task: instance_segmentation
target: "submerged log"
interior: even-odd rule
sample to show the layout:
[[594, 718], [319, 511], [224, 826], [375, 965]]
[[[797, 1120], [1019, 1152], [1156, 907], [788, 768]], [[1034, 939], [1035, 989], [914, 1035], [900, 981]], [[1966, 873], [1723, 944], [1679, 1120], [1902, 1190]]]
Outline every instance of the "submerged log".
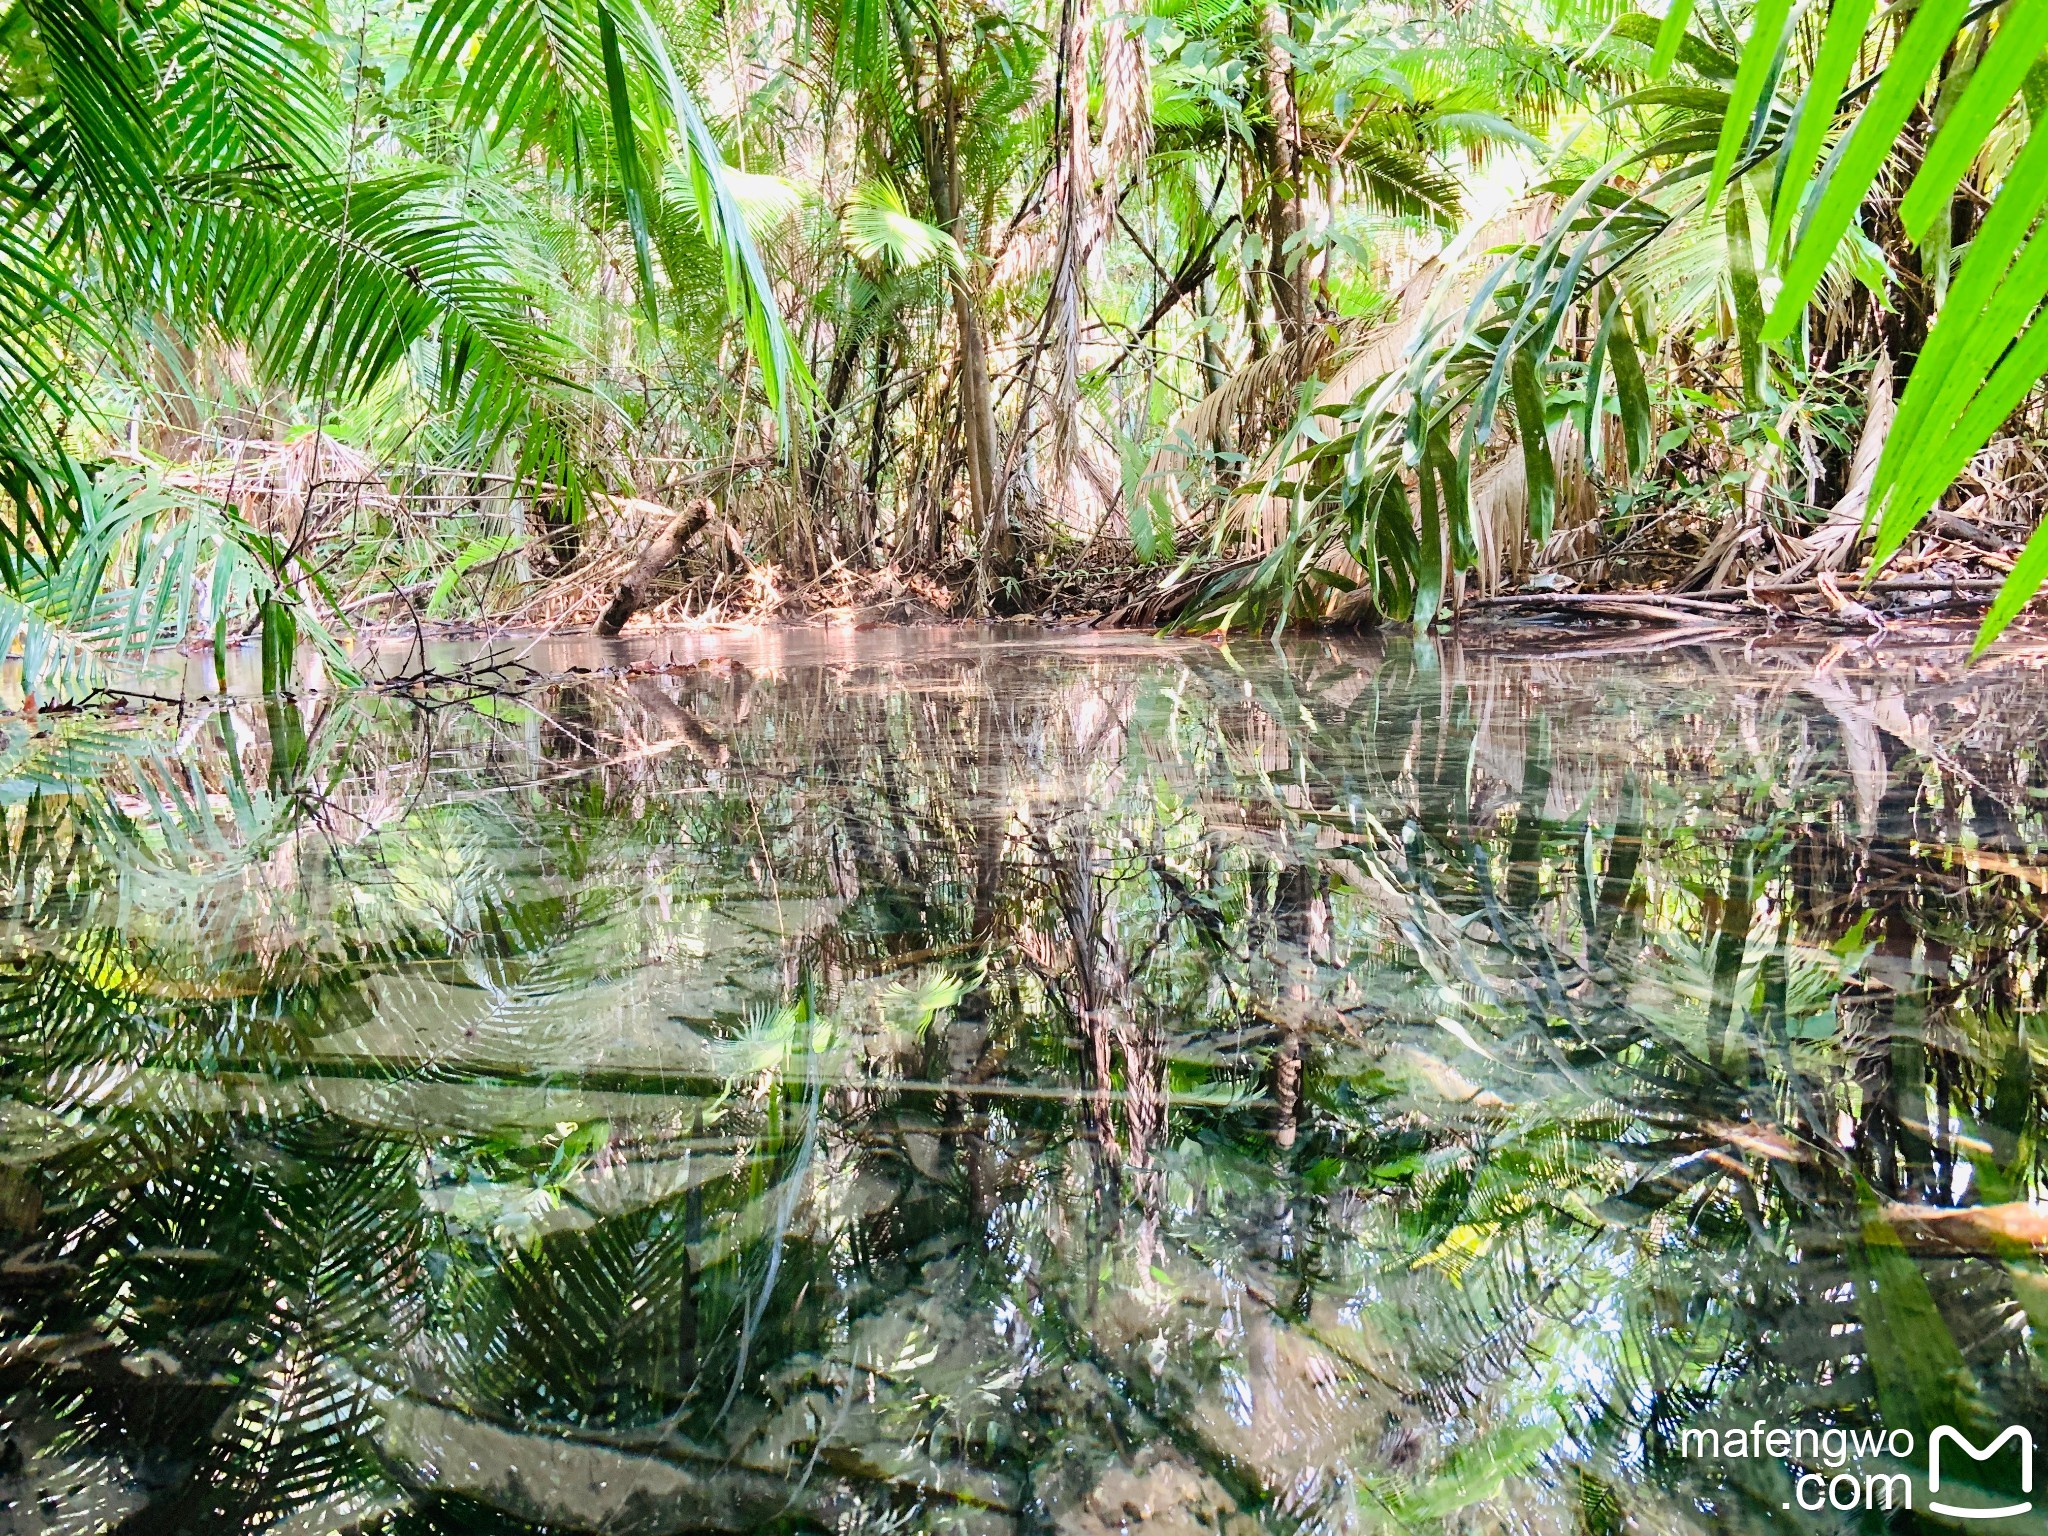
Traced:
[[714, 507], [708, 498], [699, 498], [676, 515], [649, 545], [642, 559], [623, 581], [595, 627], [595, 634], [608, 639], [618, 636], [629, 619], [643, 607], [654, 582], [677, 558], [708, 522]]
[[602, 1444], [564, 1432], [529, 1432], [467, 1416], [421, 1399], [395, 1395], [383, 1405], [377, 1447], [399, 1482], [421, 1493], [473, 1502], [523, 1521], [562, 1530], [614, 1532], [629, 1536], [678, 1536], [685, 1532], [752, 1532], [795, 1510], [800, 1516], [829, 1503], [833, 1488], [794, 1486], [781, 1472], [730, 1464], [723, 1455], [688, 1455], [669, 1445], [666, 1453]]
[[2048, 1252], [2048, 1209], [2023, 1201], [1969, 1207], [1941, 1208], [1921, 1205], [1887, 1204], [1883, 1214], [1909, 1250], [2010, 1257]]

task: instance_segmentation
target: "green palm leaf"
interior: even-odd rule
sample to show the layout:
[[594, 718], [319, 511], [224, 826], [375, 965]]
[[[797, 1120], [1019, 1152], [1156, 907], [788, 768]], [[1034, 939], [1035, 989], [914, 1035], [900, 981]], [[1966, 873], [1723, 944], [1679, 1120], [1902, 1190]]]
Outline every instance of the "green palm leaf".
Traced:
[[[1928, 0], [1915, 10], [1889, 60], [1874, 94], [1819, 182], [1814, 204], [1799, 230], [1780, 291], [1766, 323], [1765, 340], [1781, 340], [1792, 332], [1873, 182], [1896, 147], [1900, 133], [1937, 64], [1948, 49], [1967, 12], [1969, 0]], [[1831, 20], [1830, 31], [1855, 20], [1858, 7], [1851, 4]], [[1753, 36], [1744, 54], [1767, 46], [1766, 39]]]
[[[617, 10], [573, 0], [434, 0], [415, 50], [415, 66], [429, 80], [461, 79], [456, 112], [465, 124], [540, 152], [579, 179], [597, 174], [621, 187], [644, 283], [652, 284], [652, 207], [661, 179], [646, 167], [642, 151], [672, 144], [687, 173], [703, 232], [722, 257], [729, 310], [740, 320], [763, 377], [768, 400], [786, 426], [792, 394], [803, 382], [764, 263], [750, 233], [720, 149], [668, 52], [660, 30], [637, 0]], [[612, 151], [607, 164], [599, 147], [608, 140]]]
[[162, 92], [153, 105], [154, 119], [169, 130], [167, 150], [178, 165], [234, 171], [260, 163], [320, 172], [338, 166], [343, 129], [339, 83], [332, 52], [321, 39], [331, 28], [323, 0], [186, 0], [164, 9], [159, 20]]
[[2037, 4], [2011, 6], [1986, 53], [1970, 77], [1962, 95], [1939, 128], [1900, 208], [1900, 219], [1914, 240], [1923, 240], [1937, 216], [1946, 216], [1956, 189], [2048, 44], [2048, 8]]
[[841, 219], [842, 236], [847, 249], [859, 259], [908, 271], [934, 264], [959, 273], [965, 262], [957, 242], [946, 232], [909, 214], [902, 192], [887, 179], [865, 183], [855, 190]]

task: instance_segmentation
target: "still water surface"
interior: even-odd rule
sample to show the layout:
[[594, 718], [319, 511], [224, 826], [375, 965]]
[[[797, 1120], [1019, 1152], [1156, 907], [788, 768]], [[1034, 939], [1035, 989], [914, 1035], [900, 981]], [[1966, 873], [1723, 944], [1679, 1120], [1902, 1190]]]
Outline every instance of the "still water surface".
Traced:
[[2012, 1425], [2048, 1439], [2047, 674], [2018, 654], [1968, 671], [1947, 651], [1644, 654], [1622, 662], [1398, 642], [1235, 646], [877, 633], [768, 637], [627, 675], [638, 651], [527, 656], [609, 668], [513, 693], [366, 691], [123, 720], [8, 726], [0, 766], [0, 1531], [1138, 1533], [1954, 1529], [1954, 1507], [2040, 1503], [1979, 1530], [2042, 1530], [2048, 1472], [1950, 1454], [1939, 1492], [1926, 1484], [1927, 1436]]

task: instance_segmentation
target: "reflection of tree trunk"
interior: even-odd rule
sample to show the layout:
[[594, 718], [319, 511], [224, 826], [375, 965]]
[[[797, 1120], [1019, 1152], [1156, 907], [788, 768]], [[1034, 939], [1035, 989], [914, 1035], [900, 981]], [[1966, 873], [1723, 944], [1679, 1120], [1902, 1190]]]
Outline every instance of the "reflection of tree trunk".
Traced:
[[556, 692], [553, 710], [546, 717], [547, 748], [544, 754], [548, 760], [586, 762], [606, 755], [596, 725], [592, 691], [582, 686], [566, 686]]
[[[1754, 911], [1757, 853], [1761, 833], [1744, 832], [1732, 856], [1713, 949], [1712, 995], [1710, 1031], [1719, 1033], [1718, 1042], [1709, 1035], [1709, 1049], [1718, 1050], [1723, 1074], [1731, 1083], [1751, 1085], [1763, 1082], [1767, 1070], [1760, 1049], [1761, 1035], [1747, 1009], [1747, 995], [1739, 987]], [[1766, 996], [1766, 1014], [1772, 1004]], [[1764, 979], [1769, 980], [1769, 961]]]
[[[990, 944], [995, 938], [997, 910], [1003, 886], [1007, 817], [1004, 801], [992, 792], [986, 792], [974, 807], [975, 845], [973, 939], [979, 944]], [[1010, 744], [1001, 730], [1001, 707], [996, 689], [985, 680], [981, 682], [977, 746], [992, 775], [1007, 789]]]
[[679, 1245], [683, 1269], [677, 1327], [677, 1339], [680, 1367], [679, 1396], [686, 1396], [695, 1382], [699, 1365], [699, 1322], [696, 1292], [697, 1274], [689, 1256], [687, 1244]]
[[1642, 795], [1634, 773], [1630, 773], [1624, 782], [1621, 807], [1609, 851], [1588, 941], [1589, 958], [1598, 966], [1603, 968], [1617, 939], [1625, 940], [1622, 921], [1635, 910], [1632, 901], [1636, 871], [1642, 851]]
[[1282, 990], [1291, 1003], [1271, 1067], [1276, 1143], [1284, 1149], [1293, 1146], [1298, 1135], [1304, 1048], [1300, 1023], [1313, 996], [1313, 980], [1317, 956], [1328, 943], [1328, 898], [1320, 867], [1304, 861], [1286, 865], [1276, 876], [1274, 894], [1275, 930], [1281, 965], [1290, 978]]
[[[974, 845], [972, 941], [992, 949], [996, 943], [1005, 872], [1006, 815], [998, 788], [1007, 778], [1008, 757], [1001, 728], [1002, 712], [997, 690], [981, 679], [976, 745], [997, 784], [984, 784], [985, 792], [973, 806]], [[955, 1075], [982, 1082], [997, 1070], [999, 1053], [994, 1052], [988, 1020], [990, 997], [984, 973], [984, 981], [961, 998], [949, 1027], [949, 1066]], [[991, 1158], [979, 1122], [964, 1096], [953, 1096], [947, 1122], [962, 1161], [974, 1230], [983, 1233], [997, 1193]]]
[[1913, 974], [1914, 933], [1903, 912], [1895, 908], [1883, 915], [1875, 954], [1865, 967], [1870, 978], [1891, 990], [1870, 999], [1871, 1027], [1854, 1072], [1862, 1107], [1855, 1135], [1862, 1169], [1873, 1185], [1896, 1198], [1912, 1186], [1915, 1154], [1925, 1152], [1926, 1140], [1911, 1129], [1912, 1122], [1925, 1116], [1924, 994]]
[[[1136, 1093], [1139, 1075], [1156, 1075], [1156, 1062], [1149, 1060], [1143, 1037], [1133, 1034], [1122, 1012], [1130, 988], [1125, 960], [1101, 903], [1092, 852], [1084, 842], [1060, 850], [1043, 831], [1033, 830], [1032, 841], [1051, 878], [1061, 926], [1065, 929], [1072, 966], [1067, 999], [1075, 1018], [1088, 1093], [1088, 1129], [1113, 1167], [1122, 1161], [1111, 1110], [1116, 1048], [1121, 1043], [1127, 1055], [1126, 1088]], [[1135, 1151], [1140, 1162], [1147, 1160], [1156, 1128], [1156, 1111], [1141, 1109], [1132, 1131], [1147, 1138]], [[1134, 1046], [1139, 1060], [1130, 1059]]]
[[1551, 780], [1551, 727], [1547, 715], [1539, 715], [1530, 727], [1525, 752], [1522, 787], [1515, 827], [1508, 851], [1509, 867], [1505, 895], [1507, 907], [1526, 916], [1533, 911], [1541, 890], [1541, 852]]

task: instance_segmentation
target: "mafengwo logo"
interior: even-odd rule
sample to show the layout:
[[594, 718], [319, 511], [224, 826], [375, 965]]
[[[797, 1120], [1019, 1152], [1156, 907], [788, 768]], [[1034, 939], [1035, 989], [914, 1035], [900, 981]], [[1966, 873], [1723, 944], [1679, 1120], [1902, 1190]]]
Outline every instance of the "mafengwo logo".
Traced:
[[[2013, 1519], [2034, 1513], [2035, 1440], [2029, 1428], [2012, 1424], [1981, 1445], [1951, 1425], [1936, 1426], [1926, 1442], [1924, 1503], [1915, 1470], [1915, 1437], [1910, 1430], [1768, 1427], [1762, 1420], [1751, 1426], [1683, 1429], [1679, 1438], [1682, 1456], [1721, 1463], [1767, 1457], [1782, 1460], [1791, 1476], [1793, 1497], [1783, 1507], [1810, 1513], [1923, 1509], [1951, 1521], [1988, 1522]], [[2016, 1462], [2020, 1500], [2010, 1496]]]
[[2033, 1491], [2034, 1443], [2031, 1432], [2023, 1426], [2010, 1426], [1982, 1450], [1953, 1427], [1944, 1425], [1933, 1429], [1928, 1442], [1928, 1485], [1931, 1511], [1958, 1519], [1993, 1520], [2014, 1517], [2030, 1513], [2033, 1507], [2031, 1499], [1996, 1507], [1946, 1503], [1933, 1497], [1941, 1491], [1942, 1454], [1945, 1444], [1980, 1462], [1990, 1461], [2008, 1443], [2016, 1440], [2019, 1445], [2021, 1475], [2020, 1492], [2030, 1495]]

